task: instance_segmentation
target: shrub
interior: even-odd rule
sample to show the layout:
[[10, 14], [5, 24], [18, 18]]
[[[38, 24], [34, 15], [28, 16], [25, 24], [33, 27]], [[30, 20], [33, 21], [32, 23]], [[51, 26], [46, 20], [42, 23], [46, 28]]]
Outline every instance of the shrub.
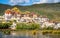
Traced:
[[46, 27], [42, 28], [42, 30], [53, 30], [55, 28], [51, 27]]
[[39, 29], [40, 24], [39, 26], [39, 24], [31, 23], [17, 23], [16, 29], [25, 29], [30, 30]]
[[9, 22], [3, 23], [1, 21], [0, 25], [0, 29], [8, 29], [10, 26], [11, 25], [13, 24]]
[[35, 29], [39, 29], [40, 27], [40, 25], [35, 23], [28, 24], [31, 25], [29, 27], [31, 28], [28, 28], [34, 30]]
[[55, 28], [51, 27], [49, 27], [45, 29], [49, 30], [53, 30]]

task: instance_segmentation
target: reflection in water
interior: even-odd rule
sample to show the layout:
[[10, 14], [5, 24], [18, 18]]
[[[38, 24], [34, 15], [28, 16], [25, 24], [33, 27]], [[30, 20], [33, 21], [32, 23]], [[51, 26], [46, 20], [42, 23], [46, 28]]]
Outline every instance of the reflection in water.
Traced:
[[37, 35], [32, 35], [31, 32], [11, 32], [11, 34], [9, 35], [3, 34], [1, 31], [0, 33], [0, 38], [60, 38], [60, 35], [52, 35], [46, 34], [48, 35], [43, 35], [40, 33], [35, 34]]
[[0, 38], [2, 38], [3, 35], [0, 31]]
[[17, 34], [13, 32], [13, 33], [10, 34], [14, 36]]

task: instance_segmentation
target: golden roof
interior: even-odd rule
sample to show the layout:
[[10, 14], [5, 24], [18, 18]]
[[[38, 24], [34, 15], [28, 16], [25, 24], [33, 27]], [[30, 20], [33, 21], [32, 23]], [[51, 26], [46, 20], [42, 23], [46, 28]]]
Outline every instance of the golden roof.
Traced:
[[16, 7], [12, 8], [11, 10], [16, 12], [20, 12], [20, 10]]

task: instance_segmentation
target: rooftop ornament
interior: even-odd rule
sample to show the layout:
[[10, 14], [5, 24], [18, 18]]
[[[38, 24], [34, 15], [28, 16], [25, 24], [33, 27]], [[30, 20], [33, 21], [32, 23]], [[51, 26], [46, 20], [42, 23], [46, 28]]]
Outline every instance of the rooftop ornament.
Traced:
[[4, 12], [7, 14], [11, 14], [11, 10], [9, 9], [8, 9]]
[[16, 7], [15, 7], [10, 10], [17, 12], [22, 12]]

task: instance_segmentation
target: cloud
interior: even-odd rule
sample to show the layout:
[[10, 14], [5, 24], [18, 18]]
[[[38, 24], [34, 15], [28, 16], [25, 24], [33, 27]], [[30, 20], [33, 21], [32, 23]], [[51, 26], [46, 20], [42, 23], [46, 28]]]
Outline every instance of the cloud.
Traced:
[[12, 5], [17, 5], [18, 3], [22, 3], [24, 1], [22, 0], [10, 0], [9, 4], [10, 3]]
[[54, 0], [55, 3], [60, 2], [60, 0]]
[[40, 0], [36, 2], [33, 2], [33, 4], [36, 4], [47, 3], [47, 0]]
[[32, 3], [32, 1], [30, 0], [10, 0], [9, 4], [14, 5], [31, 5]]
[[60, 0], [10, 0], [9, 4], [12, 5], [19, 5], [24, 6], [36, 4], [47, 3], [55, 3], [60, 2]]

